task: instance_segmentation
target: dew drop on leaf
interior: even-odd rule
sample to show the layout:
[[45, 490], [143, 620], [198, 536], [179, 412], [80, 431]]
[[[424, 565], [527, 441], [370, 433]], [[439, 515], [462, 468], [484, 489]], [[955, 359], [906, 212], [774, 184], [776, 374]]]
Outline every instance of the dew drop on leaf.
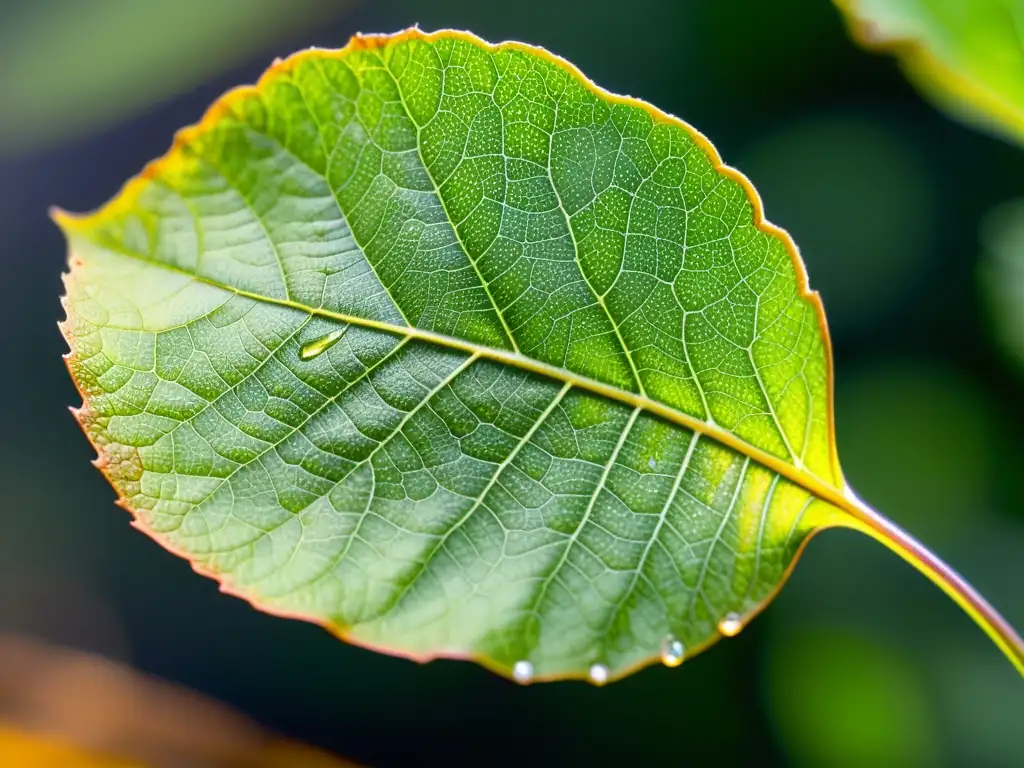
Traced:
[[534, 672], [532, 664], [528, 661], [524, 660], [520, 660], [515, 663], [513, 667], [513, 676], [516, 682], [523, 684], [527, 684], [532, 681]]
[[736, 612], [729, 612], [718, 622], [718, 629], [721, 634], [727, 637], [731, 637], [736, 636], [743, 628], [742, 618]]
[[304, 361], [308, 361], [317, 357], [326, 351], [341, 339], [347, 331], [349, 326], [346, 326], [305, 344], [300, 349], [299, 354], [299, 358]]
[[661, 659], [664, 665], [668, 667], [677, 667], [684, 661], [685, 651], [682, 641], [672, 635], [668, 635], [662, 640], [661, 655]]
[[589, 670], [589, 678], [592, 683], [599, 686], [604, 685], [608, 679], [608, 669], [604, 664], [594, 663]]

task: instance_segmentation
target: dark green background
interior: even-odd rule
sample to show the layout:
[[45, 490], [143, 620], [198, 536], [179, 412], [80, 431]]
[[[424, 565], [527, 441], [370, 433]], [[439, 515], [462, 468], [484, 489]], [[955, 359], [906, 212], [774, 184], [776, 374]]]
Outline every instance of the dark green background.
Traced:
[[[227, 702], [274, 729], [369, 764], [531, 764], [901, 766], [1008, 766], [1024, 764], [1024, 681], [949, 600], [879, 546], [852, 533], [829, 532], [814, 541], [779, 600], [745, 632], [675, 670], [650, 669], [603, 690], [576, 683], [519, 688], [467, 663], [437, 662], [423, 666], [344, 645], [314, 626], [260, 615], [133, 530], [91, 460], [92, 451], [64, 407], [78, 400], [59, 356], [66, 350], [57, 329], [65, 245], [45, 213], [50, 203], [78, 211], [97, 207], [228, 86], [254, 80], [273, 57], [310, 45], [341, 47], [353, 32], [391, 32], [410, 25], [467, 28], [490, 40], [517, 39], [541, 45], [571, 60], [603, 87], [647, 100], [699, 127], [761, 190], [769, 220], [789, 229], [803, 249], [813, 285], [823, 293], [835, 343], [839, 450], [848, 478], [861, 495], [922, 538], [978, 586], [1019, 627], [1024, 625], [1023, 378], [993, 341], [979, 280], [979, 228], [991, 208], [1024, 194], [1024, 150], [955, 124], [919, 98], [892, 59], [857, 50], [828, 0], [513, 0], [412, 0], [338, 3], [305, 0], [274, 16], [267, 3], [225, 2], [215, 24], [196, 17], [201, 2], [54, 1], [0, 5], [0, 577], [0, 627], [101, 653]], [[144, 64], [156, 49], [191, 64], [172, 84], [157, 86]], [[134, 45], [118, 50], [96, 32], [118, 20]], [[87, 110], [53, 85], [55, 73], [89, 96]], [[232, 38], [229, 56], [208, 41]]]

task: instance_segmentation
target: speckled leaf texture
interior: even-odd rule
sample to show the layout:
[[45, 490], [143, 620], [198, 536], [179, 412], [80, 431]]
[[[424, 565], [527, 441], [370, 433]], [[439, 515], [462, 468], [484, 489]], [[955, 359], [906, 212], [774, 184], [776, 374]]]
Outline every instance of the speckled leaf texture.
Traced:
[[307, 50], [271, 67], [256, 86], [230, 92], [104, 208], [89, 216], [56, 215], [69, 240], [65, 333], [69, 368], [85, 399], [78, 417], [99, 453], [99, 463], [142, 530], [265, 611], [319, 622], [349, 641], [414, 658], [467, 657], [517, 679], [616, 678], [663, 655], [673, 664], [739, 628], [773, 596], [811, 533], [840, 519], [815, 488], [845, 489], [832, 446], [830, 353], [821, 309], [788, 236], [764, 222], [754, 191], [693, 128], [640, 102], [606, 93], [549, 53], [514, 42], [492, 46], [466, 33], [409, 31], [390, 37], [357, 37], [342, 51]]

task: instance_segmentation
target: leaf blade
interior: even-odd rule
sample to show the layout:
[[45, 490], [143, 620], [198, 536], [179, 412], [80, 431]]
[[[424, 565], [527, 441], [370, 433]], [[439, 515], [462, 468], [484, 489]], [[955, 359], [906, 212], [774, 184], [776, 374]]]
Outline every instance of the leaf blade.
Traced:
[[[489, 45], [466, 33], [409, 31], [393, 37], [357, 38], [342, 52], [308, 51], [272, 67], [258, 85], [229, 93], [101, 211], [87, 218], [56, 217], [70, 240], [72, 271], [67, 281], [69, 368], [84, 397], [79, 419], [98, 450], [103, 469], [144, 531], [265, 611], [315, 620], [353, 642], [413, 657], [470, 656], [510, 676], [525, 663], [537, 679], [587, 675], [596, 667], [615, 677], [657, 658], [668, 635], [692, 654], [717, 639], [721, 618], [753, 615], [773, 596], [811, 533], [865, 515], [845, 490], [832, 439], [830, 350], [821, 307], [789, 236], [765, 222], [756, 193], [694, 129], [635, 100], [606, 94], [561, 59], [520, 44]], [[473, 77], [484, 78], [515, 120], [494, 175], [493, 125], [446, 135], [479, 168], [460, 177], [449, 145], [410, 127], [454, 94], [448, 114], [489, 115]], [[411, 93], [428, 94], [425, 102], [403, 98], [397, 83], [435, 55], [447, 62], [440, 97], [421, 76]], [[554, 94], [569, 94], [570, 124], [543, 110]], [[619, 135], [612, 164], [594, 146]], [[334, 341], [312, 358], [302, 351], [325, 337]], [[518, 86], [503, 96], [496, 70]], [[553, 155], [559, 129], [572, 137]]]

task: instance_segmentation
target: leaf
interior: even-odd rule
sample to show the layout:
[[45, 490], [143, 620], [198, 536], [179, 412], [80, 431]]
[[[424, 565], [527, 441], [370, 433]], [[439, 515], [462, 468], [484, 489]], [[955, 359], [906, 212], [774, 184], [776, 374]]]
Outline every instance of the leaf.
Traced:
[[[71, 271], [66, 280], [68, 366], [86, 401], [77, 416], [99, 453], [98, 462], [142, 530], [265, 611], [315, 621], [351, 642], [422, 660], [441, 656], [470, 657], [520, 681], [585, 676], [600, 684], [660, 657], [673, 666], [723, 636], [735, 634], [774, 595], [810, 535], [828, 525], [858, 526], [949, 585], [942, 564], [848, 492], [839, 469], [832, 436], [830, 356], [823, 312], [789, 236], [764, 221], [754, 189], [693, 128], [638, 101], [602, 92], [565, 61], [521, 43], [492, 46], [466, 33], [412, 30], [394, 36], [357, 37], [342, 51], [307, 50], [271, 67], [256, 86], [231, 91], [101, 211], [86, 217], [55, 216], [69, 239]], [[983, 621], [990, 607], [959, 583], [951, 594]], [[1012, 650], [1012, 629], [992, 636]]]
[[0, 723], [0, 759], [6, 765], [39, 766], [62, 766], [66, 768], [133, 768], [137, 763], [97, 753], [44, 736], [13, 728]]
[[891, 51], [898, 57], [906, 75], [925, 95], [946, 111], [975, 126], [1002, 135], [1019, 143], [1024, 141], [1024, 37], [1024, 2], [1015, 0], [834, 0], [837, 6], [847, 14], [852, 36], [865, 47]]

